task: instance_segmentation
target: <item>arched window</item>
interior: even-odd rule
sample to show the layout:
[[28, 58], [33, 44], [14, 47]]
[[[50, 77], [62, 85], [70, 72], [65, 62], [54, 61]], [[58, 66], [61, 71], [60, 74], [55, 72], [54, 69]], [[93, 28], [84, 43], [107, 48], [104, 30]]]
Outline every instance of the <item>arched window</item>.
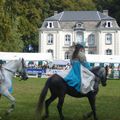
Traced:
[[112, 50], [111, 49], [107, 49], [106, 51], [106, 55], [112, 55]]
[[71, 35], [67, 34], [66, 36], [65, 34], [65, 45], [71, 45]]
[[47, 44], [51, 45], [52, 43], [53, 45], [53, 34], [48, 34], [48, 37]]
[[112, 34], [108, 33], [105, 35], [105, 44], [109, 45], [112, 44]]
[[64, 58], [66, 59], [70, 59], [70, 52], [65, 52]]
[[53, 57], [53, 50], [52, 49], [48, 49], [47, 52], [52, 54]]
[[95, 44], [95, 35], [94, 34], [90, 34], [88, 37], [88, 45], [90, 46], [94, 46]]
[[76, 40], [77, 38], [76, 42], [79, 43], [83, 43], [84, 41], [84, 39], [83, 32], [79, 32], [79, 30], [76, 35]]

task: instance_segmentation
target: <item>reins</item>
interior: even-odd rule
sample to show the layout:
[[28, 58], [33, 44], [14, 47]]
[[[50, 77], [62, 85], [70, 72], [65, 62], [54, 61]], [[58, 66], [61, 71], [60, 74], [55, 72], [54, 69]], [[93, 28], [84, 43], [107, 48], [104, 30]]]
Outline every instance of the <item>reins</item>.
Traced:
[[2, 68], [6, 70], [7, 70], [7, 71], [12, 73], [13, 74], [17, 73], [16, 72], [9, 69], [3, 66], [2, 65], [1, 70]]
[[14, 74], [15, 74], [15, 72], [11, 70], [4, 67], [1, 67], [8, 71]]

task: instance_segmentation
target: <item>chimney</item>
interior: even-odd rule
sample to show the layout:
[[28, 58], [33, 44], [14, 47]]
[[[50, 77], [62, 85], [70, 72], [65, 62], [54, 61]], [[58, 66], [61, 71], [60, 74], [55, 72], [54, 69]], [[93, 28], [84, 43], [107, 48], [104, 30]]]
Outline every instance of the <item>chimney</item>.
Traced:
[[108, 10], [103, 10], [103, 14], [107, 16], [108, 16]]
[[54, 11], [54, 15], [57, 15], [58, 13], [58, 11]]

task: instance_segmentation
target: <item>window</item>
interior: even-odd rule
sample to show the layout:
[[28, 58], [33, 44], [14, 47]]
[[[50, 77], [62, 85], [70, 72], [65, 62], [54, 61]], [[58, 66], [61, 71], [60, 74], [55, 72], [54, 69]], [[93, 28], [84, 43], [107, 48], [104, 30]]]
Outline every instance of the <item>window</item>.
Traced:
[[111, 49], [107, 49], [106, 51], [106, 55], [112, 55], [112, 50]]
[[88, 45], [90, 46], [94, 46], [95, 44], [95, 35], [94, 34], [90, 34], [88, 37]]
[[52, 43], [53, 45], [53, 34], [48, 34], [48, 39], [47, 44], [51, 45]]
[[70, 59], [70, 53], [69, 52], [65, 52], [65, 59]]
[[77, 23], [76, 26], [76, 28], [83, 28], [83, 23]]
[[105, 35], [105, 44], [109, 45], [112, 44], [112, 34], [109, 33]]
[[66, 36], [65, 34], [65, 45], [71, 45], [71, 36], [67, 34]]
[[112, 27], [112, 22], [111, 21], [106, 21], [105, 26], [105, 27], [109, 27], [107, 28]]
[[53, 57], [53, 50], [52, 49], [48, 49], [48, 51], [47, 52], [52, 54]]
[[88, 54], [96, 54], [96, 51], [88, 51]]
[[79, 43], [83, 43], [84, 42], [83, 39], [83, 32], [77, 32], [77, 36], [76, 37], [77, 41], [75, 42]]
[[47, 28], [54, 28], [53, 23], [54, 22], [48, 22]]

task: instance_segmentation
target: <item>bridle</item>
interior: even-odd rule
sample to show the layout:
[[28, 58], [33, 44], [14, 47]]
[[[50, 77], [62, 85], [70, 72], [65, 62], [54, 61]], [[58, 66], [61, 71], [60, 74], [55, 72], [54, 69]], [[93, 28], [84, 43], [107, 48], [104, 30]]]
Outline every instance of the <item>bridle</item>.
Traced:
[[[94, 72], [97, 70], [94, 71], [94, 69], [90, 71], [93, 72], [96, 78], [95, 81], [99, 83], [100, 83], [100, 80], [102, 84], [106, 84], [105, 80], [106, 81], [105, 79], [107, 78], [105, 78], [107, 75], [107, 71], [106, 67], [101, 67], [99, 66], [95, 69], [99, 69], [99, 73], [97, 72], [98, 73]], [[103, 75], [103, 71], [104, 69], [105, 71], [104, 75], [105, 74], [106, 74], [104, 77]], [[101, 70], [100, 71], [100, 69], [101, 69]], [[101, 74], [102, 74], [102, 75], [101, 76]]]
[[[2, 68], [8, 71], [13, 74], [17, 73], [7, 68], [2, 66], [1, 69], [2, 71]], [[21, 60], [22, 66], [23, 70], [24, 68], [24, 59]]]
[[15, 72], [7, 68], [3, 67], [0, 68], [3, 68], [8, 71], [12, 73], [13, 74], [15, 74]]
[[[21, 61], [22, 65], [22, 72], [23, 72], [25, 67], [24, 62], [24, 61], [23, 57]], [[21, 73], [21, 72], [20, 71], [20, 73]]]

